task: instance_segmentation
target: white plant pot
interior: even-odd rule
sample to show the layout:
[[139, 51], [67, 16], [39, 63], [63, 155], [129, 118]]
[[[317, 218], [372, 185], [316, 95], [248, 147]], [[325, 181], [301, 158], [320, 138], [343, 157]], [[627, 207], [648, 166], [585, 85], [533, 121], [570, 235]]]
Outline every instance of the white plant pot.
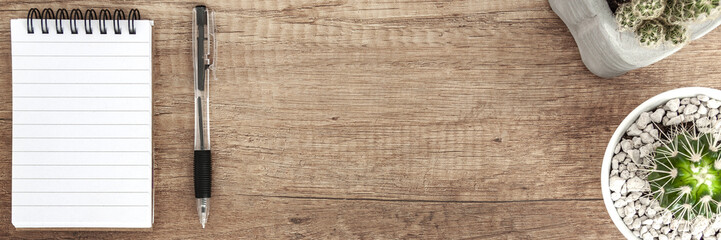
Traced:
[[[679, 50], [684, 45], [674, 46], [664, 44], [655, 48], [644, 47], [639, 44], [633, 32], [618, 32], [618, 26], [606, 0], [549, 0], [550, 5], [553, 10], [564, 22], [572, 34], [578, 46], [583, 62], [590, 71], [600, 77], [608, 78], [621, 75], [631, 70], [647, 66], [661, 60]], [[690, 40], [698, 39], [718, 26], [721, 22], [721, 17], [689, 25]]]
[[672, 99], [678, 98], [693, 97], [699, 95], [705, 95], [715, 99], [721, 99], [721, 90], [698, 87], [691, 87], [687, 88], [680, 88], [668, 91], [655, 96], [644, 102], [633, 110], [621, 123], [613, 134], [605, 152], [602, 164], [601, 175], [601, 184], [604, 203], [609, 214], [613, 222], [623, 235], [628, 239], [638, 239], [625, 224], [622, 219], [618, 214], [610, 195], [611, 193], [609, 185], [609, 176], [611, 169], [611, 163], [615, 148], [631, 124], [634, 124], [641, 113], [652, 110]]

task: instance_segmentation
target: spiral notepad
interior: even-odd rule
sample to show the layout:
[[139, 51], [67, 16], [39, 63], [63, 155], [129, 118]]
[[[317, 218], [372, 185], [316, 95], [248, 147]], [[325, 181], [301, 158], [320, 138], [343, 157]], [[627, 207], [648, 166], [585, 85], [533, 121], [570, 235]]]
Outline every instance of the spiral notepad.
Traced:
[[12, 146], [12, 223], [17, 228], [151, 228], [153, 220], [152, 163], [152, 21], [141, 20], [138, 10], [130, 10], [127, 19], [123, 10], [82, 11], [78, 9], [71, 10], [31, 9], [26, 19], [11, 19], [13, 128]]

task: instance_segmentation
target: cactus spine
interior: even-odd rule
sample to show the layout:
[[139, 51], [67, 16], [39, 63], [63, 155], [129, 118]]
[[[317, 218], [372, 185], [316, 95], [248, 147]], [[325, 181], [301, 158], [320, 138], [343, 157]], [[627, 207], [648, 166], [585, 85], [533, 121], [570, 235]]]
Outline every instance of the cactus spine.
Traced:
[[683, 129], [663, 142], [663, 145], [656, 148], [652, 163], [653, 167], [649, 174], [648, 179], [653, 197], [659, 202], [660, 206], [666, 208], [677, 218], [692, 220], [699, 216], [710, 218], [721, 211], [720, 200], [721, 202], [721, 155], [719, 151], [721, 147], [718, 132], [704, 133], [699, 133], [694, 130], [687, 130]]
[[673, 45], [683, 44], [688, 41], [688, 37], [687, 24], [716, 17], [721, 10], [721, 0], [633, 0], [619, 5], [615, 12], [616, 18], [620, 31], [634, 31], [640, 43], [644, 46], [653, 47], [665, 41]]

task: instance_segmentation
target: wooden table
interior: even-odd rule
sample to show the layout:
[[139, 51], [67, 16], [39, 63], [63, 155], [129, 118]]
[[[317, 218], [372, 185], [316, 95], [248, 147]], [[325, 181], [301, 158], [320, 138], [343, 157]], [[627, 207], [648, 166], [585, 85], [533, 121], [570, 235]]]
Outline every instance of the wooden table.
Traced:
[[[214, 152], [214, 177], [212, 210], [207, 229], [200, 230], [192, 190], [192, 163], [193, 113], [191, 51], [191, 9], [198, 2], [94, 1], [40, 1], [2, 2], [0, 10], [0, 134], [0, 238], [233, 238], [332, 239], [461, 238], [504, 239], [621, 239], [604, 208], [600, 187], [600, 171], [603, 152], [611, 135], [626, 114], [647, 98], [666, 90], [686, 86], [720, 87], [721, 31], [715, 31], [655, 65], [610, 80], [592, 75], [583, 65], [573, 38], [545, 0], [471, 1], [381, 1], [244, 0], [207, 2], [217, 10], [219, 79], [211, 83], [211, 136]], [[151, 232], [84, 232], [18, 231], [11, 225], [11, 87], [10, 18], [24, 18], [29, 8], [139, 8], [144, 19], [154, 19], [154, 140], [155, 224]]]

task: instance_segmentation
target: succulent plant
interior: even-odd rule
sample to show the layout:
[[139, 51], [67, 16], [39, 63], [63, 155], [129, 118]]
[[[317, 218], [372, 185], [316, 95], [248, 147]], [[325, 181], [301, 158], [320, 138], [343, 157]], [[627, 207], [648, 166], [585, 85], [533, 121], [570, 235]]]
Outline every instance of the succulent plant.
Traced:
[[637, 27], [641, 24], [642, 20], [633, 13], [633, 5], [629, 4], [621, 4], [617, 9], [615, 16], [617, 22], [621, 31], [635, 31]]
[[662, 40], [665, 40], [665, 29], [664, 25], [660, 22], [656, 20], [644, 20], [638, 27], [636, 31], [636, 36], [638, 40], [641, 44], [645, 46], [652, 47], [660, 44]]
[[661, 16], [664, 11], [666, 4], [666, 0], [634, 0], [631, 2], [633, 14], [642, 20], [650, 20], [655, 19]]
[[694, 130], [681, 129], [664, 141], [662, 145], [656, 148], [652, 163], [653, 167], [648, 175], [648, 179], [653, 197], [659, 202], [660, 206], [666, 208], [677, 218], [692, 220], [699, 216], [709, 218], [716, 214], [721, 212], [720, 200], [721, 202], [721, 154], [719, 154], [721, 143], [717, 132], [701, 133]]
[[665, 28], [665, 40], [675, 45], [682, 44], [688, 41], [688, 28], [683, 25], [666, 25]]
[[[632, 1], [620, 4], [615, 11], [616, 19], [620, 31], [634, 31], [637, 35], [639, 41], [642, 45], [652, 47], [657, 45], [664, 40], [674, 45], [682, 44], [688, 41], [687, 24], [709, 18], [716, 17], [721, 10], [721, 0], [630, 0]], [[616, 0], [613, 4], [617, 4]]]

